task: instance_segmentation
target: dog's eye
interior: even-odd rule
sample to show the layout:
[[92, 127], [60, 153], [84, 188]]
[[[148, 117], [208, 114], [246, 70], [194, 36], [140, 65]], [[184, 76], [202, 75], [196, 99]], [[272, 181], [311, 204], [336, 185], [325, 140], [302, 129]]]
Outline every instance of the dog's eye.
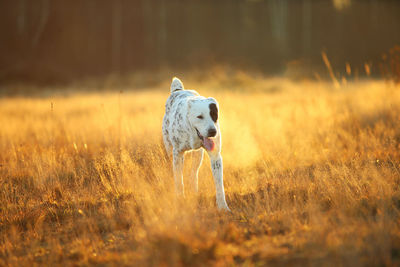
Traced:
[[201, 115], [197, 116], [198, 119], [202, 119], [205, 118]]

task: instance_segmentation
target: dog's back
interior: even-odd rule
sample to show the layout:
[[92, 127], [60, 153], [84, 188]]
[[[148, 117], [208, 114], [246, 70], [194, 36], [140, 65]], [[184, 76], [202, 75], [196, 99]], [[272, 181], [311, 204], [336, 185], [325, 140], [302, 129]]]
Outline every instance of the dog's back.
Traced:
[[170, 122], [172, 118], [175, 118], [178, 112], [179, 114], [185, 106], [184, 107], [183, 103], [188, 100], [185, 98], [199, 96], [199, 95], [196, 91], [192, 90], [185, 90], [182, 82], [178, 78], [174, 77], [172, 81], [170, 91], [171, 89], [171, 93], [169, 97], [166, 102], [166, 107], [165, 105], [166, 110], [164, 118], [164, 121], [169, 118]]
[[193, 90], [185, 90], [182, 82], [178, 78], [174, 77], [172, 81], [170, 89], [171, 93], [166, 102], [165, 107], [165, 114], [163, 120], [162, 128], [163, 134], [163, 140], [167, 151], [169, 154], [172, 147], [171, 137], [173, 129], [181, 129], [183, 124], [185, 124], [185, 118], [186, 120], [185, 111], [187, 114], [187, 105], [184, 104], [187, 103], [187, 98], [191, 97], [200, 96], [197, 92]]

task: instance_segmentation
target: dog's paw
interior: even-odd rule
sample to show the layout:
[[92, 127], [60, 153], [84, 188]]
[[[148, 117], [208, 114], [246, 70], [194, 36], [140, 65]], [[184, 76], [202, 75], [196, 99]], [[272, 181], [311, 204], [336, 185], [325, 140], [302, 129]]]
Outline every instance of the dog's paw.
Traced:
[[231, 211], [229, 207], [228, 207], [226, 203], [217, 203], [218, 210], [221, 211], [230, 213]]

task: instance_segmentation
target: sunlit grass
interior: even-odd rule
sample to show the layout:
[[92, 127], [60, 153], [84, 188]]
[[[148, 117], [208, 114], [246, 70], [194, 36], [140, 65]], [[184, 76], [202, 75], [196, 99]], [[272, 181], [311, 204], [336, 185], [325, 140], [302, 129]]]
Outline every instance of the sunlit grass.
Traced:
[[[148, 90], [98, 93], [71, 93], [67, 96], [54, 94], [46, 97], [17, 97], [0, 99], [0, 234], [0, 265], [63, 264], [165, 265], [247, 264], [309, 264], [384, 265], [399, 264], [400, 254], [399, 214], [400, 210], [400, 127], [400, 90], [393, 85], [377, 81], [349, 83], [338, 88], [329, 83], [293, 82], [283, 79], [265, 79], [238, 72], [233, 78], [224, 73], [217, 73], [206, 82], [197, 80], [194, 75], [183, 80], [186, 87], [195, 89], [205, 96], [212, 96], [219, 100], [225, 187], [232, 214], [219, 214], [215, 206], [215, 192], [207, 156], [200, 171], [198, 197], [189, 192], [184, 200], [175, 199], [170, 162], [165, 155], [161, 141], [161, 123], [166, 99], [169, 93], [167, 80], [162, 86]], [[190, 158], [186, 159], [186, 170], [190, 165]]]

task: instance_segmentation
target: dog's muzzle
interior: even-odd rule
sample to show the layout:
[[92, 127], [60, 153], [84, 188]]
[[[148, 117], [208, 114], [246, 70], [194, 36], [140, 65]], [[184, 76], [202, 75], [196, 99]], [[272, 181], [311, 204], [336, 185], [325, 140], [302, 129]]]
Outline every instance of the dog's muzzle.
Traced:
[[210, 138], [206, 137], [203, 137], [200, 133], [197, 128], [195, 128], [198, 136], [202, 142], [203, 147], [207, 150], [211, 151], [214, 150], [215, 146], [215, 145], [214, 141]]
[[203, 142], [203, 137], [200, 133], [197, 128], [195, 128], [198, 136]]

